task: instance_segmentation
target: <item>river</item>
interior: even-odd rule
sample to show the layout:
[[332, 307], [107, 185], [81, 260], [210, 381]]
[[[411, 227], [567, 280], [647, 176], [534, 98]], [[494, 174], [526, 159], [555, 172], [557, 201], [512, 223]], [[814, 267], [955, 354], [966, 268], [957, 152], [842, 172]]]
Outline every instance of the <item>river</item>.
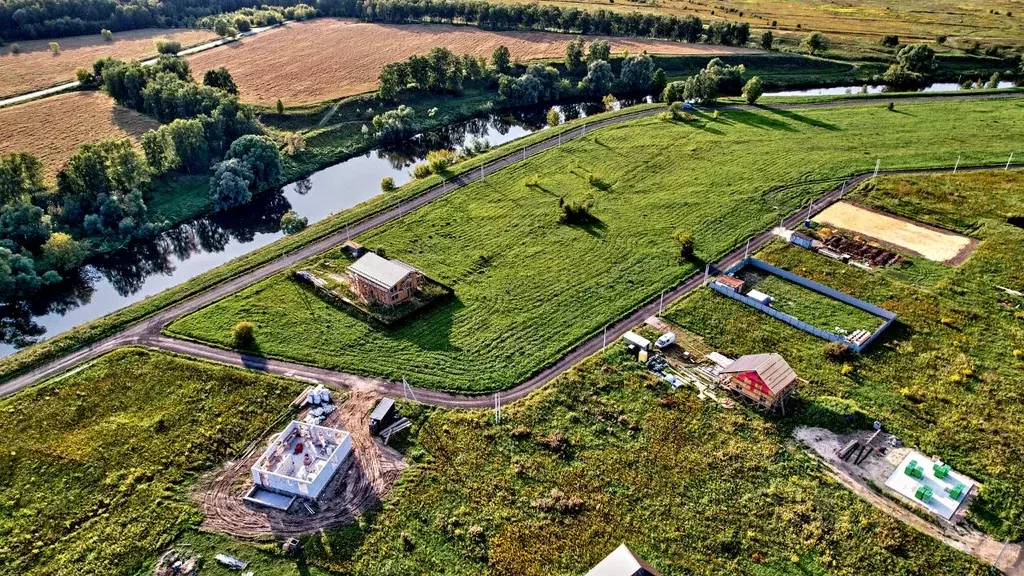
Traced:
[[[83, 268], [77, 276], [21, 307], [7, 307], [0, 321], [0, 357], [11, 354], [19, 348], [105, 315], [167, 289], [281, 238], [280, 217], [291, 209], [312, 223], [358, 204], [380, 193], [380, 181], [391, 176], [398, 186], [410, 181], [412, 165], [424, 159], [428, 151], [444, 148], [457, 149], [479, 139], [496, 146], [544, 129], [546, 107], [469, 120], [415, 136], [400, 145], [374, 150], [319, 171], [277, 191], [256, 196], [250, 204], [233, 210], [183, 223], [161, 234], [152, 241], [138, 244]], [[584, 103], [556, 107], [565, 116], [582, 117], [605, 110], [601, 104]]]
[[[183, 223], [159, 235], [155, 240], [139, 244], [83, 268], [77, 276], [19, 308], [7, 306], [0, 320], [0, 358], [22, 347], [110, 313], [158, 293], [281, 238], [280, 217], [291, 209], [312, 223], [356, 205], [380, 193], [380, 181], [390, 175], [398, 186], [411, 180], [411, 166], [424, 159], [428, 151], [444, 148], [457, 149], [481, 138], [494, 147], [545, 128], [546, 106], [469, 120], [415, 136], [400, 145], [375, 150], [328, 167], [275, 192], [259, 195], [248, 206]], [[839, 87], [765, 92], [773, 96], [807, 96], [858, 93], [861, 86]], [[556, 106], [564, 117], [584, 117], [605, 110], [600, 102]], [[960, 88], [954, 83], [932, 85], [922, 91], [948, 91]], [[869, 93], [882, 92], [882, 87], [868, 87]], [[999, 87], [1010, 87], [1013, 83], [1001, 82]]]

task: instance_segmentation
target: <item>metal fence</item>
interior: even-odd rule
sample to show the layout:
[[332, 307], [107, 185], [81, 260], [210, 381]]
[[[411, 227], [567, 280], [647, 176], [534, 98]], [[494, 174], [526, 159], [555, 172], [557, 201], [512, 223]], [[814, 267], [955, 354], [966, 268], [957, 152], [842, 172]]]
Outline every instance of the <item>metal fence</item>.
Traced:
[[826, 340], [843, 343], [857, 353], [861, 353], [880, 335], [889, 328], [896, 319], [896, 314], [821, 284], [776, 267], [754, 258], [747, 257], [726, 271], [730, 276], [743, 268], [749, 266], [779, 277], [813, 291], [827, 296], [874, 315], [885, 321], [863, 344], [857, 344], [849, 341], [841, 335], [818, 328], [790, 315], [763, 304], [730, 288], [714, 283], [709, 286], [718, 293], [743, 303], [803, 331]]

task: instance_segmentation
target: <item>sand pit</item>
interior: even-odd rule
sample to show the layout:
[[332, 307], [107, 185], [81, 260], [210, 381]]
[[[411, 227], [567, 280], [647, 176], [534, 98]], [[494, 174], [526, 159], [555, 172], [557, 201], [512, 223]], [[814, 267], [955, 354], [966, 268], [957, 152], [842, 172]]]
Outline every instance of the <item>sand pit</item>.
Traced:
[[937, 262], [952, 264], [962, 262], [974, 247], [974, 241], [969, 238], [858, 206], [847, 202], [839, 202], [829, 207], [814, 218], [820, 224], [849, 231], [889, 246], [909, 252]]
[[[313, 103], [375, 90], [380, 71], [385, 64], [403, 60], [414, 54], [427, 54], [433, 47], [444, 46], [459, 54], [465, 53], [489, 57], [497, 46], [506, 45], [515, 59], [563, 58], [566, 44], [573, 35], [538, 32], [495, 32], [467, 26], [437, 25], [387, 25], [323, 18], [287, 25], [238, 42], [199, 53], [189, 58], [194, 76], [199, 80], [205, 71], [222, 66], [227, 67], [237, 84], [243, 101], [271, 106], [280, 98], [287, 106]], [[710, 54], [751, 53], [756, 51], [733, 47], [628, 38], [587, 37], [609, 41], [614, 53], [647, 51], [652, 54]]]

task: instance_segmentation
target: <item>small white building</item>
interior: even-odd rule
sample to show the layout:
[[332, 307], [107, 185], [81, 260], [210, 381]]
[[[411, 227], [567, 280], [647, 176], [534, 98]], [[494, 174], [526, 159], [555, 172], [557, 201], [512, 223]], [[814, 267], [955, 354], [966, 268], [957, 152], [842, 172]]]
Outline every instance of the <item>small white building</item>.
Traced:
[[588, 572], [586, 576], [661, 576], [658, 572], [635, 554], [623, 543]]
[[342, 466], [352, 450], [352, 443], [349, 432], [297, 421], [292, 421], [276, 438], [251, 469], [254, 487], [276, 493], [316, 500], [334, 475]]

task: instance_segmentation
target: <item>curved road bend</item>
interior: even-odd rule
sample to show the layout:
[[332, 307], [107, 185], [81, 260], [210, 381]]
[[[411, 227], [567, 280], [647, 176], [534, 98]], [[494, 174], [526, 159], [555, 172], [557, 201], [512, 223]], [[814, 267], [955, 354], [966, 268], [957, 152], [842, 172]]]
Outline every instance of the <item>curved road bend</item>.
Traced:
[[[349, 234], [358, 235], [388, 223], [459, 188], [520, 161], [555, 147], [561, 142], [579, 138], [589, 131], [660, 113], [665, 110], [659, 107], [599, 120], [528, 146], [426, 191], [396, 207], [353, 223], [347, 231], [342, 230], [223, 283], [192, 298], [163, 310], [116, 334], [31, 370], [0, 385], [0, 397], [10, 395], [37, 383], [54, 377], [122, 346], [143, 345], [283, 376], [312, 379], [339, 387], [371, 390], [391, 395], [404, 395], [403, 385], [377, 378], [365, 377], [283, 361], [252, 356], [162, 335], [161, 330], [167, 324], [343, 242]], [[541, 387], [559, 374], [601, 348], [603, 335], [597, 335], [579, 346], [523, 383], [500, 393], [504, 402], [518, 399]], [[412, 388], [417, 401], [452, 408], [475, 408], [492, 406], [491, 394], [471, 395]], [[659, 301], [655, 299], [608, 326], [608, 335], [614, 340], [656, 312]], [[673, 302], [699, 287], [703, 274], [696, 274], [665, 294], [667, 302]], [[905, 102], [979, 99], [984, 98], [1015, 98], [1021, 95], [1011, 93], [995, 95], [962, 95], [907, 98]], [[865, 105], [862, 100], [776, 106], [780, 109], [802, 109]], [[746, 244], [731, 251], [711, 266], [716, 269], [728, 268], [742, 257]], [[816, 213], [837, 201], [843, 188], [836, 188], [815, 202]], [[758, 249], [772, 238], [769, 230], [751, 239], [750, 249]], [[793, 227], [802, 222], [805, 212], [801, 210], [784, 220], [784, 226]], [[846, 187], [854, 187], [871, 175], [866, 173], [850, 178]], [[949, 169], [882, 171], [886, 175], [929, 171], [941, 172]], [[746, 106], [732, 106], [724, 109], [754, 109]], [[991, 168], [960, 168], [961, 171]]]

